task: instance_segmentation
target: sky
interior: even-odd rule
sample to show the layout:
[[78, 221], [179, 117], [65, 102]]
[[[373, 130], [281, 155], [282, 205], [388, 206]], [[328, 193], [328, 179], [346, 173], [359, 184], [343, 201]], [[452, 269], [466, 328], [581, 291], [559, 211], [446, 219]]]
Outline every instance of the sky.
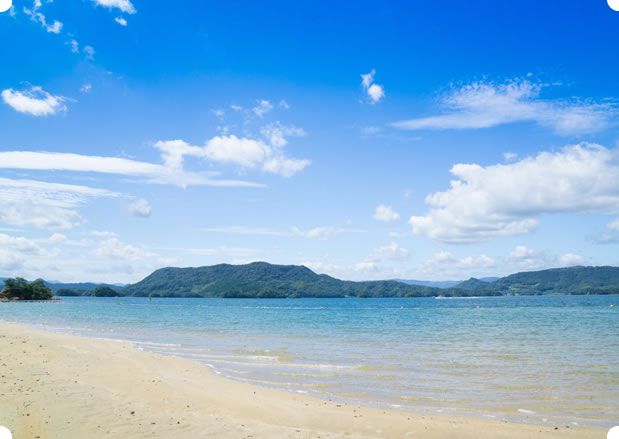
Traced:
[[455, 280], [574, 265], [619, 265], [619, 80], [619, 15], [604, 0], [549, 2], [526, 0], [515, 2], [306, 1], [236, 2], [135, 0], [16, 0], [0, 18], [0, 275], [67, 281], [134, 283], [159, 267], [264, 261], [283, 264], [302, 264], [318, 272], [352, 280], [391, 279]]

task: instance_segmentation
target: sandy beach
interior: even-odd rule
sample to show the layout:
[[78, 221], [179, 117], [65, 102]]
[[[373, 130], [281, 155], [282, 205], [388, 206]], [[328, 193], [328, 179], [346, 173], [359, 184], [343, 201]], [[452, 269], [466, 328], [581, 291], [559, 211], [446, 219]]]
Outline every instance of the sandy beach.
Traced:
[[0, 424], [11, 429], [15, 438], [102, 438], [107, 437], [144, 438], [408, 438], [605, 438], [606, 429], [549, 424], [541, 426], [509, 423], [485, 419], [432, 416], [382, 410], [315, 399], [302, 395], [258, 387], [220, 377], [208, 368], [192, 361], [139, 351], [129, 343], [56, 334], [16, 324], [0, 323]]

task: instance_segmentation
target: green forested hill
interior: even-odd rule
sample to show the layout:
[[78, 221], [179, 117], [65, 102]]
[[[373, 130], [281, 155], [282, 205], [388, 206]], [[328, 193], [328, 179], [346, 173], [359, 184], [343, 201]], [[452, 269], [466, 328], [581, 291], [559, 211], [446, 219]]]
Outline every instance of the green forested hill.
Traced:
[[408, 284], [395, 280], [356, 282], [339, 280], [328, 275], [318, 274], [303, 266], [267, 264], [263, 261], [244, 265], [234, 265], [224, 264], [193, 268], [164, 268], [156, 271], [141, 281], [125, 287], [87, 283], [78, 284], [46, 283], [57, 295], [89, 295], [96, 287], [107, 286], [122, 295], [133, 296], [188, 297], [399, 297], [530, 295], [557, 294], [619, 294], [619, 267], [571, 267], [513, 274], [493, 281], [472, 278], [450, 288], [440, 288]]
[[348, 296], [371, 297], [403, 297], [434, 296], [439, 294], [440, 289], [414, 285], [408, 285], [395, 281], [352, 282], [339, 280], [326, 275], [320, 275], [303, 266], [275, 265], [261, 262], [244, 265], [232, 265], [224, 264], [206, 267], [190, 268], [165, 268], [156, 271], [143, 280], [124, 289], [123, 294], [133, 296], [178, 296], [201, 297], [341, 297]]
[[403, 297], [460, 296], [515, 295], [568, 294], [619, 294], [619, 267], [573, 267], [513, 274], [490, 283], [473, 278], [452, 288], [442, 289], [417, 285], [410, 285], [396, 281], [372, 281], [362, 282], [342, 281], [326, 275], [320, 275], [303, 266], [275, 265], [261, 262], [244, 265], [230, 265], [226, 264], [194, 268], [165, 268], [156, 271], [141, 281], [122, 290], [123, 294], [133, 296], [198, 297]]
[[502, 278], [481, 288], [480, 291], [489, 290], [503, 295], [508, 294], [532, 295], [545, 294], [619, 294], [619, 267], [603, 266], [601, 267], [572, 267], [551, 269], [533, 272], [523, 272], [510, 275]]

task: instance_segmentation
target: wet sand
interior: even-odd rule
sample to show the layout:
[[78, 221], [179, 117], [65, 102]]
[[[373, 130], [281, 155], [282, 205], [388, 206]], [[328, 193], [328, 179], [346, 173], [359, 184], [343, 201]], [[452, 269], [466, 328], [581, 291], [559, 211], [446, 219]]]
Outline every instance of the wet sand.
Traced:
[[57, 334], [14, 324], [0, 323], [0, 424], [10, 428], [16, 439], [29, 438], [218, 438], [472, 438], [600, 438], [606, 436], [606, 430], [592, 427], [557, 425], [536, 426], [473, 418], [422, 415], [363, 407], [316, 399], [303, 395], [258, 387], [223, 378], [204, 366], [188, 360], [139, 351], [128, 343]]

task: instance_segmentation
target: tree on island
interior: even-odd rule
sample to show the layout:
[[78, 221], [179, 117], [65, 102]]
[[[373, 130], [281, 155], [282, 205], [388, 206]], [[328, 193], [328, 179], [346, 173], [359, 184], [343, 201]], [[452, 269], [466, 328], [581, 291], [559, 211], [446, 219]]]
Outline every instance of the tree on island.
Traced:
[[43, 280], [39, 279], [32, 282], [29, 282], [22, 278], [18, 277], [4, 280], [4, 287], [0, 293], [0, 296], [13, 300], [48, 300], [52, 298], [52, 292], [45, 284]]
[[115, 290], [109, 287], [105, 286], [99, 286], [90, 291], [88, 295], [96, 297], [119, 297], [122, 295]]

